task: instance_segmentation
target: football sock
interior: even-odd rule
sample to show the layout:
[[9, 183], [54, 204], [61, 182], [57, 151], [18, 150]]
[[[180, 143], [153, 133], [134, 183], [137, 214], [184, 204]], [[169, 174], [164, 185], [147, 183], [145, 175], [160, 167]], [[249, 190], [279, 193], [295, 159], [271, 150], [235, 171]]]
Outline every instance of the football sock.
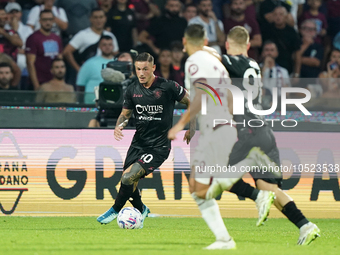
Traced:
[[259, 190], [251, 186], [250, 184], [246, 183], [241, 179], [239, 181], [235, 183], [229, 191], [239, 196], [252, 199], [254, 202], [258, 196]]
[[121, 184], [121, 185], [113, 206], [112, 206], [115, 211], [118, 212], [122, 209], [126, 202], [131, 196], [133, 192], [133, 184], [131, 185], [126, 185], [122, 183]]
[[192, 196], [196, 202], [202, 214], [203, 219], [204, 219], [208, 226], [215, 236], [217, 241], [229, 241], [231, 238], [224, 223], [219, 210], [219, 207], [215, 199], [209, 199], [207, 200], [197, 197], [195, 193], [193, 193]]
[[143, 206], [144, 206], [141, 199], [140, 191], [137, 187], [134, 192], [132, 194], [129, 200], [129, 201], [132, 205], [134, 207], [140, 211], [142, 214], [143, 210]]
[[283, 207], [282, 212], [289, 220], [299, 228], [300, 228], [305, 224], [309, 222], [302, 213], [296, 206], [295, 202], [294, 201], [290, 201]]

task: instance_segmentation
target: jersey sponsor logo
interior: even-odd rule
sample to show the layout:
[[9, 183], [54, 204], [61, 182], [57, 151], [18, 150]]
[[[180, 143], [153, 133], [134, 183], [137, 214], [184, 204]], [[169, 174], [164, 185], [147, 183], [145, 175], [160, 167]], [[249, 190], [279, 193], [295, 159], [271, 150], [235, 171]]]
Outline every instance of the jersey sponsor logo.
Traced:
[[138, 94], [133, 94], [133, 97], [142, 97], [144, 95]]
[[159, 121], [163, 119], [151, 116], [139, 116], [138, 119], [141, 120], [145, 120], [150, 121], [154, 120]]
[[189, 74], [192, 76], [197, 73], [199, 69], [197, 65], [195, 64], [191, 64], [188, 69]]
[[162, 113], [163, 111], [163, 105], [149, 105], [143, 106], [139, 104], [136, 105], [136, 110], [138, 114], [143, 114], [143, 112], [148, 112], [146, 113], [153, 114]]

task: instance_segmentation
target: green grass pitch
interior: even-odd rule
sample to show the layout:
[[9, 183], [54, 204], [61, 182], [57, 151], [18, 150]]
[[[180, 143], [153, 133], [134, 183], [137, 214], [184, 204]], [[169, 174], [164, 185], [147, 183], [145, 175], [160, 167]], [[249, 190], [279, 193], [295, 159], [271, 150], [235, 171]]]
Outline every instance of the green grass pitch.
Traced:
[[316, 239], [311, 245], [302, 247], [296, 245], [299, 234], [299, 230], [286, 219], [269, 219], [264, 226], [255, 227], [256, 219], [250, 219], [228, 218], [224, 220], [229, 232], [237, 244], [237, 250], [207, 251], [201, 249], [214, 241], [213, 235], [201, 218], [146, 218], [144, 225], [144, 229], [132, 230], [119, 229], [115, 221], [107, 225], [98, 224], [95, 217], [10, 217], [0, 217], [0, 254], [8, 255], [21, 254], [103, 254], [140, 254], [151, 255], [170, 254], [174, 255], [207, 254], [254, 254], [269, 255], [286, 254], [292, 255], [297, 254], [319, 255], [324, 254], [340, 254], [340, 219], [313, 219], [312, 221], [318, 225], [321, 230], [321, 237]]

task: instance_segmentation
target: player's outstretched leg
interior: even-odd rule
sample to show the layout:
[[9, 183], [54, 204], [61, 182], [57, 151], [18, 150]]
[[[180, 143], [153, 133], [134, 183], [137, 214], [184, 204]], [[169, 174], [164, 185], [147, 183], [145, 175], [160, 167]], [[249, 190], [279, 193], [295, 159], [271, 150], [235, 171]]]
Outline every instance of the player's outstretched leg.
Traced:
[[150, 209], [145, 205], [143, 203], [141, 199], [141, 197], [139, 189], [136, 187], [135, 191], [134, 191], [129, 200], [133, 207], [134, 207], [140, 211], [142, 215], [142, 222], [140, 228], [143, 228], [143, 224], [146, 217], [148, 217], [149, 212], [150, 214]]
[[193, 191], [192, 196], [197, 204], [202, 214], [203, 219], [204, 219], [208, 226], [215, 236], [216, 240], [214, 243], [205, 248], [210, 250], [221, 249], [236, 249], [236, 244], [232, 238], [229, 234], [221, 216], [218, 205], [215, 199], [204, 199], [197, 197], [196, 193]]
[[261, 190], [262, 191], [259, 191], [258, 195], [255, 201], [259, 216], [257, 221], [256, 226], [259, 226], [263, 224], [263, 223], [267, 218], [268, 217], [270, 208], [273, 203], [275, 199], [275, 195], [274, 192]]
[[105, 212], [97, 218], [97, 221], [102, 224], [107, 224], [111, 222], [112, 221], [117, 218], [118, 214], [118, 212], [116, 212], [113, 208], [112, 206], [110, 209]]
[[300, 229], [300, 235], [297, 244], [300, 245], [308, 245], [318, 237], [320, 236], [320, 230], [314, 223], [310, 222], [306, 223], [308, 224], [303, 225]]
[[[258, 166], [259, 168], [259, 170], [273, 173], [273, 176], [274, 174], [276, 178], [281, 178], [282, 175], [280, 170], [274, 168], [277, 166], [275, 162], [274, 162], [258, 147], [253, 147], [249, 152], [247, 159], [251, 159], [255, 162], [254, 166]], [[242, 162], [241, 160], [240, 164]]]
[[142, 168], [140, 164], [136, 163], [132, 164], [127, 170], [124, 171], [121, 181], [121, 186], [118, 193], [116, 198], [115, 203], [110, 209], [101, 215], [97, 218], [97, 221], [103, 224], [107, 224], [114, 220], [118, 215], [119, 212], [123, 207], [128, 199], [132, 196], [136, 182], [138, 182], [141, 177], [145, 174], [145, 170]]
[[142, 221], [140, 227], [140, 229], [143, 228], [144, 221], [146, 217], [148, 217], [149, 212], [150, 214], [150, 209], [145, 205], [144, 204], [142, 215]]

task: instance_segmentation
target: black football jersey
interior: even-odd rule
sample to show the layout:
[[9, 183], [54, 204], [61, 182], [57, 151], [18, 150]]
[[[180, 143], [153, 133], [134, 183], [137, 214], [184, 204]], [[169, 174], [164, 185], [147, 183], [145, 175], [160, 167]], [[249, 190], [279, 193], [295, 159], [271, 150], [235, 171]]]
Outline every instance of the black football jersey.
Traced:
[[123, 108], [133, 110], [136, 121], [136, 131], [131, 146], [142, 148], [146, 148], [151, 147], [155, 148], [166, 147], [170, 148], [171, 144], [167, 137], [168, 131], [172, 127], [174, 106], [175, 106], [175, 101], [181, 101], [186, 92], [184, 88], [175, 82], [156, 76], [154, 81], [150, 88], [146, 88], [137, 80], [128, 87], [125, 93], [124, 98]]
[[[247, 91], [251, 89], [253, 90], [253, 101], [252, 103], [255, 108], [262, 111], [261, 98], [262, 100], [262, 90], [261, 71], [259, 66], [256, 61], [251, 58], [241, 55], [233, 56], [225, 54], [222, 57], [222, 62], [225, 67], [229, 73], [233, 85], [237, 86], [242, 91]], [[245, 97], [245, 104], [244, 115], [234, 115], [234, 120], [237, 122], [243, 122], [245, 119], [247, 127], [248, 120], [252, 120], [257, 119], [264, 121], [263, 116], [256, 115], [251, 112], [250, 111], [247, 106], [248, 105], [247, 98], [247, 93], [244, 93]], [[241, 125], [237, 125], [238, 128], [244, 127]], [[252, 125], [257, 125], [259, 124], [252, 123]]]

